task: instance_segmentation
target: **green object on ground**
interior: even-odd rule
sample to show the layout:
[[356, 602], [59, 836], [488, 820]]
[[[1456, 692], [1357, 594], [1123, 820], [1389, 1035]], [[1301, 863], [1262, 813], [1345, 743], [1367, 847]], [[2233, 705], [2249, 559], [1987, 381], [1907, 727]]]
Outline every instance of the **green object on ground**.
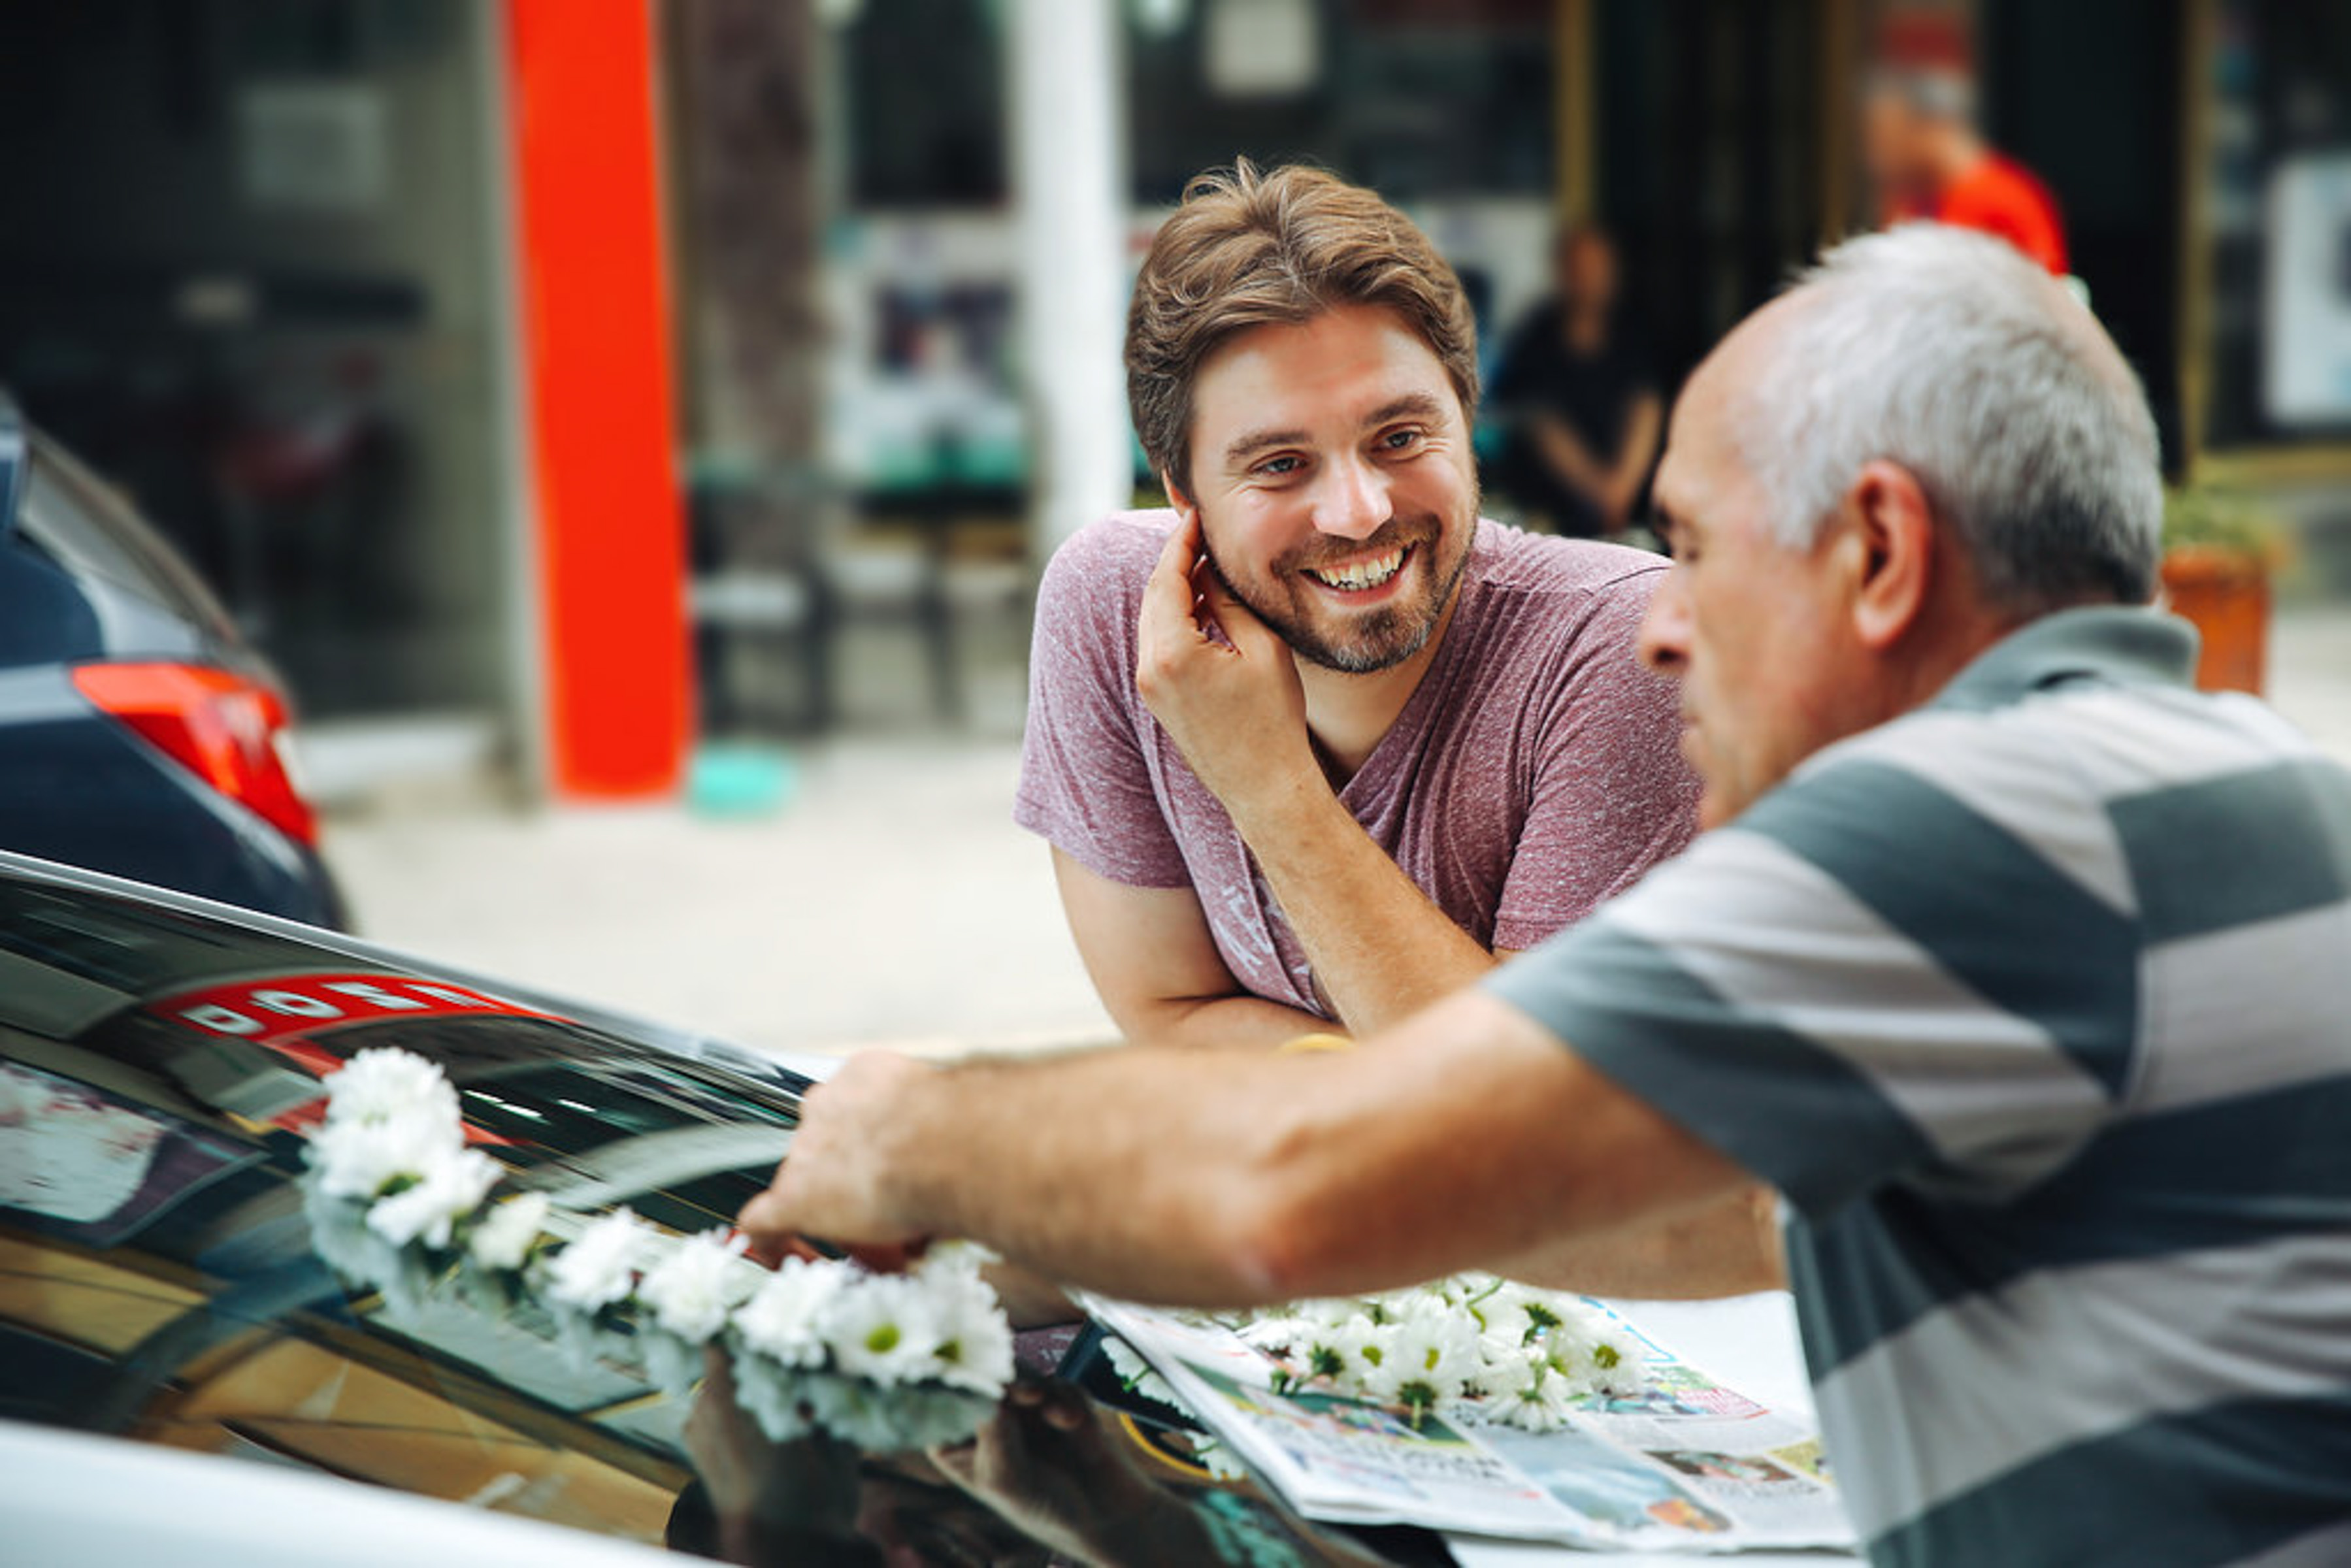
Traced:
[[706, 744], [695, 749], [690, 763], [686, 793], [688, 807], [699, 816], [741, 818], [772, 815], [785, 808], [797, 789], [798, 771], [789, 754], [778, 747], [738, 743]]

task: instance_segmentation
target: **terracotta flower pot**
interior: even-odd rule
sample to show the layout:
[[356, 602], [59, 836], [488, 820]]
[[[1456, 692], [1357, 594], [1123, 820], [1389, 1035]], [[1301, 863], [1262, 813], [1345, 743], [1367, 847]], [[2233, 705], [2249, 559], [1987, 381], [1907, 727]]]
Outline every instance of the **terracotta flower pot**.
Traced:
[[2236, 690], [2260, 694], [2264, 688], [2270, 609], [2270, 586], [2267, 564], [2257, 556], [2222, 547], [2196, 545], [2179, 547], [2166, 553], [2161, 564], [2161, 577], [2170, 609], [2198, 627], [2203, 640], [2196, 683], [2203, 690]]

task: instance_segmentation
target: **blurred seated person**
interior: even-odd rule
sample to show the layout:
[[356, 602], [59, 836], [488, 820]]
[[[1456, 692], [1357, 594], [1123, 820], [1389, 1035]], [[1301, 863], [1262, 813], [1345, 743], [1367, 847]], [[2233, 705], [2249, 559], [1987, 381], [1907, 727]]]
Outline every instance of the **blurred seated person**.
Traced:
[[1563, 536], [1595, 538], [1624, 532], [1646, 483], [1662, 429], [1662, 401], [1647, 359], [1619, 319], [1619, 264], [1613, 241], [1596, 227], [1573, 226], [1562, 230], [1553, 247], [1555, 294], [1535, 308], [1509, 341], [1490, 397], [1510, 426], [1497, 483], [1530, 513]]
[[2062, 219], [2053, 196], [2032, 171], [1990, 146], [1975, 125], [1973, 83], [1962, 68], [1907, 62], [1896, 57], [1874, 73], [1864, 102], [1864, 152], [1885, 226], [1923, 220], [1978, 230], [2002, 239], [2057, 277], [2071, 270]]

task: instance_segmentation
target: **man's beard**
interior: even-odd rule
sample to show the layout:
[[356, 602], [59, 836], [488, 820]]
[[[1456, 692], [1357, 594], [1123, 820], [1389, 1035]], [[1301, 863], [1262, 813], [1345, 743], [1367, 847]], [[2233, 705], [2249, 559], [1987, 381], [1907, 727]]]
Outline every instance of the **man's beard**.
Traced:
[[[1454, 540], [1450, 560], [1437, 555], [1448, 542], [1442, 520], [1428, 515], [1411, 519], [1394, 518], [1363, 541], [1333, 541], [1329, 548], [1302, 550], [1272, 564], [1265, 581], [1238, 581], [1207, 549], [1209, 566], [1227, 591], [1279, 635], [1301, 659], [1343, 674], [1369, 674], [1391, 668], [1419, 653], [1434, 635], [1468, 562], [1478, 513], [1474, 501]], [[1343, 628], [1322, 629], [1315, 622], [1332, 612], [1315, 602], [1315, 590], [1299, 581], [1300, 573], [1320, 565], [1402, 549], [1414, 551], [1399, 570], [1419, 570], [1425, 586], [1418, 593], [1362, 612], [1346, 613]]]

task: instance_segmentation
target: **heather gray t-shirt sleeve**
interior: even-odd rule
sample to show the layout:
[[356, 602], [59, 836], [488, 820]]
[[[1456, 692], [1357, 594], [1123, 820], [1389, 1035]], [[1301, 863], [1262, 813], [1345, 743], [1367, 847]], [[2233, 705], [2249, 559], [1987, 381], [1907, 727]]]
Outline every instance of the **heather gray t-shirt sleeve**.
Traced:
[[1114, 517], [1087, 528], [1060, 547], [1040, 580], [1034, 626], [1029, 707], [1014, 819], [1101, 876], [1133, 886], [1189, 886], [1191, 877], [1154, 784], [1155, 772], [1145, 747], [1155, 744], [1155, 725], [1135, 689], [1135, 628], [1143, 585], [1162, 542], [1154, 530], [1126, 517]]
[[1680, 722], [1676, 687], [1638, 662], [1637, 632], [1662, 571], [1649, 571], [1598, 597], [1554, 676], [1528, 807], [1494, 921], [1492, 946], [1502, 950], [1531, 949], [1637, 882], [1652, 866], [1683, 851], [1694, 831], [1697, 783], [1679, 753]]

